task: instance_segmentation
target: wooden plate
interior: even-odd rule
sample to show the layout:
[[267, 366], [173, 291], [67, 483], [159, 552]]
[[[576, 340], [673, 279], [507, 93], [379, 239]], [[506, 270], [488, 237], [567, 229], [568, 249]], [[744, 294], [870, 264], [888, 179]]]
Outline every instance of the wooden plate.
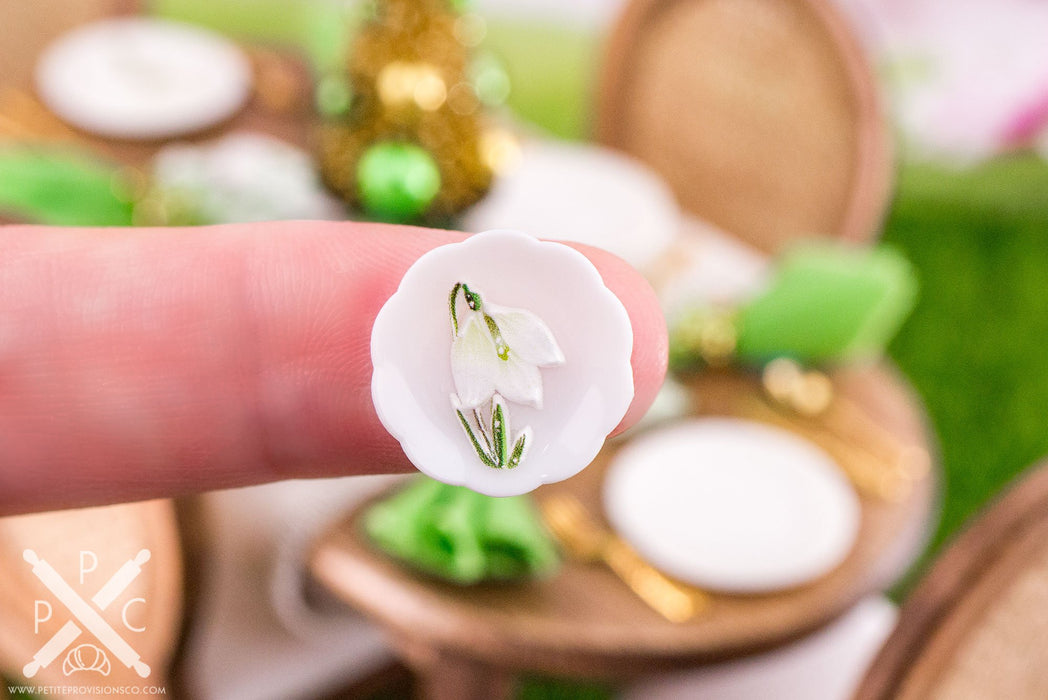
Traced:
[[900, 613], [900, 623], [878, 656], [856, 696], [857, 700], [889, 700], [1005, 698], [1012, 700], [1041, 700], [1048, 696], [1048, 517], [1048, 464], [1043, 464], [1015, 486], [954, 541], [907, 600]]
[[[406, 570], [373, 548], [361, 531], [361, 507], [319, 540], [312, 561], [312, 573], [334, 593], [390, 630], [411, 658], [421, 650], [475, 660], [501, 669], [542, 671], [550, 674], [620, 676], [726, 658], [766, 648], [796, 637], [832, 619], [864, 595], [887, 584], [910, 561], [924, 541], [934, 501], [935, 480], [928, 475], [899, 503], [863, 498], [863, 521], [856, 547], [839, 568], [813, 584], [774, 595], [754, 596], [715, 596], [709, 612], [685, 624], [669, 623], [647, 607], [605, 567], [567, 561], [561, 572], [550, 580], [512, 585], [454, 586]], [[838, 375], [839, 390], [863, 406], [873, 420], [903, 442], [926, 446], [927, 435], [919, 408], [908, 389], [889, 369], [879, 368]], [[719, 374], [702, 379], [693, 387], [705, 413], [744, 415], [757, 390], [754, 378], [736, 374]], [[594, 514], [601, 514], [601, 477], [617, 445], [610, 445], [591, 466], [569, 481], [545, 487], [536, 493], [564, 489], [575, 493]]]
[[875, 237], [886, 205], [890, 182], [890, 145], [873, 74], [843, 20], [822, 0], [633, 0], [613, 33], [603, 71], [597, 119], [597, 139], [646, 161], [669, 182], [684, 209], [771, 253], [793, 240], [821, 235], [861, 241]]

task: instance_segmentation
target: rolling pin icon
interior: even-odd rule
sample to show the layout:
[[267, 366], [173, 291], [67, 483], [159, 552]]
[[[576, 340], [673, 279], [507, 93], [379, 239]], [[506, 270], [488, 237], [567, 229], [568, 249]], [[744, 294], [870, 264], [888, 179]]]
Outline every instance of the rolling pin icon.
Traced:
[[[25, 549], [22, 557], [33, 566], [32, 571], [45, 586], [73, 615], [83, 625], [127, 667], [133, 669], [142, 679], [149, 676], [151, 669], [121, 636], [86, 602], [71, 588], [50, 564], [38, 557], [33, 550]], [[119, 596], [141, 572], [141, 566], [149, 560], [150, 552], [144, 548], [131, 560], [122, 565], [92, 599], [93, 603], [103, 610]], [[76, 623], [70, 620], [37, 652], [32, 661], [22, 668], [25, 678], [32, 678], [41, 667], [45, 667], [74, 641], [83, 632]]]

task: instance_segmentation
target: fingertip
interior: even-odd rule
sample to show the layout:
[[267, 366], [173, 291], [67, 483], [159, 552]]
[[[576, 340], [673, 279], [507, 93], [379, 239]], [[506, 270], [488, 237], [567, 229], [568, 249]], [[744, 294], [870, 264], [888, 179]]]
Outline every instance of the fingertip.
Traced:
[[605, 250], [579, 244], [570, 244], [588, 257], [597, 268], [606, 286], [620, 299], [630, 318], [634, 339], [631, 360], [634, 377], [634, 398], [624, 417], [612, 435], [620, 434], [638, 422], [649, 409], [664, 381], [668, 362], [668, 334], [666, 322], [657, 296], [651, 285], [636, 269], [620, 258]]

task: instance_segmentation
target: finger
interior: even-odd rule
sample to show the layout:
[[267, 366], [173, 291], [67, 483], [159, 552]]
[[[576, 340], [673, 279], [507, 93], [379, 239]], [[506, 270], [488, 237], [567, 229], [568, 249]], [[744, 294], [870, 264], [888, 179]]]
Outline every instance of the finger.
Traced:
[[[379, 424], [370, 399], [370, 335], [373, 319], [411, 264], [428, 249], [464, 238], [458, 233], [371, 224], [288, 222], [187, 229], [66, 229], [12, 226], [0, 229], [0, 441], [0, 511], [13, 512], [141, 499], [294, 477], [405, 471], [410, 469], [398, 445]], [[633, 321], [636, 398], [621, 428], [635, 421], [651, 401], [665, 370], [665, 327], [649, 287], [621, 261], [594, 249], [584, 249], [628, 310]]]
[[572, 245], [590, 258], [598, 269], [606, 286], [622, 300], [629, 316], [634, 334], [634, 344], [631, 360], [634, 376], [634, 398], [621, 423], [612, 434], [619, 434], [638, 422], [650, 407], [665, 378], [668, 359], [668, 337], [665, 318], [654, 290], [638, 272], [623, 260], [605, 250], [581, 245]]

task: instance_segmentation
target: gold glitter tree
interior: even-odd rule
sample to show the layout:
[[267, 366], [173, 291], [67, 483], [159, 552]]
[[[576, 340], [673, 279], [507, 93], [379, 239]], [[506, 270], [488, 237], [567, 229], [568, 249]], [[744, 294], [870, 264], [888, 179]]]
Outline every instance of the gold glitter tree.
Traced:
[[482, 197], [489, 187], [493, 176], [492, 149], [492, 132], [484, 130], [481, 101], [470, 79], [470, 49], [475, 43], [479, 17], [457, 12], [450, 0], [380, 0], [354, 40], [347, 67], [351, 101], [344, 115], [326, 120], [319, 128], [318, 141], [320, 165], [326, 183], [352, 205], [377, 219], [444, 223]]

